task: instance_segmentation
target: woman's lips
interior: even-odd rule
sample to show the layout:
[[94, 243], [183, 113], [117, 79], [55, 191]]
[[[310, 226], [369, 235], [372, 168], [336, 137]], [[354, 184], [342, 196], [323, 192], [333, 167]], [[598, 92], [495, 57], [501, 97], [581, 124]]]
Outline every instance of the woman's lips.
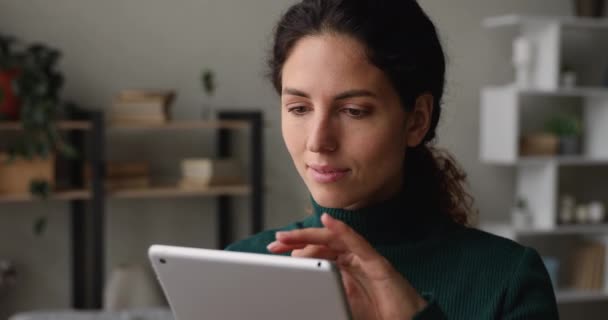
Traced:
[[332, 183], [337, 181], [341, 179], [347, 175], [350, 171], [350, 169], [335, 168], [330, 166], [308, 165], [307, 170], [312, 178], [319, 183]]

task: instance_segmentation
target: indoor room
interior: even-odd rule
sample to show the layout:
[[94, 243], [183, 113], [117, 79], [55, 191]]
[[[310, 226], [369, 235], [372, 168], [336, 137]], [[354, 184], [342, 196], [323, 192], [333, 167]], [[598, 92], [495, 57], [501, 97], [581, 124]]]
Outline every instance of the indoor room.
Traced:
[[397, 314], [404, 319], [601, 319], [608, 311], [608, 10], [604, 0], [400, 0], [127, 0], [86, 1], [78, 0], [0, 0], [0, 320], [68, 320], [310, 319], [388, 319]]

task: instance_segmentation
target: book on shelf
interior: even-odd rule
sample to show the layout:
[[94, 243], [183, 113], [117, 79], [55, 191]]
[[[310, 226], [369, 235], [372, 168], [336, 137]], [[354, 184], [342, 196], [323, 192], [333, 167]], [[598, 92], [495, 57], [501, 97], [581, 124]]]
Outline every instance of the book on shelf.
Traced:
[[134, 101], [136, 102], [141, 101], [160, 100], [169, 105], [175, 97], [176, 94], [174, 90], [152, 89], [125, 89], [118, 93], [116, 97], [122, 101]]
[[171, 107], [175, 97], [175, 92], [170, 90], [123, 90], [116, 96], [110, 109], [109, 118], [110, 122], [115, 123], [127, 123], [150, 124], [158, 123], [160, 124], [168, 122], [171, 118]]
[[573, 252], [570, 263], [572, 275], [571, 280], [571, 284], [574, 289], [586, 291], [608, 290], [608, 284], [607, 271], [608, 273], [607, 254], [608, 238], [602, 237], [589, 237], [577, 250]]
[[216, 159], [203, 158], [199, 159], [184, 159], [181, 164], [182, 172], [182, 178], [179, 184], [180, 187], [185, 188], [202, 188], [213, 185], [224, 185], [237, 184], [243, 181], [238, 162], [233, 159]]
[[[150, 166], [148, 162], [142, 161], [112, 161], [106, 163], [105, 168], [105, 178], [120, 178], [129, 177], [150, 176]], [[88, 163], [85, 167], [85, 171], [84, 173], [85, 179], [90, 179], [91, 175], [91, 169]]]
[[106, 179], [104, 182], [105, 189], [111, 191], [115, 190], [128, 189], [146, 189], [151, 186], [150, 177], [141, 176], [143, 177], [114, 178]]
[[[109, 190], [122, 189], [135, 189], [146, 188], [150, 186], [150, 167], [148, 162], [140, 161], [128, 161], [124, 162], [107, 162], [104, 177], [104, 187]], [[90, 166], [86, 165], [84, 174], [86, 186], [89, 186], [91, 181], [92, 176]]]

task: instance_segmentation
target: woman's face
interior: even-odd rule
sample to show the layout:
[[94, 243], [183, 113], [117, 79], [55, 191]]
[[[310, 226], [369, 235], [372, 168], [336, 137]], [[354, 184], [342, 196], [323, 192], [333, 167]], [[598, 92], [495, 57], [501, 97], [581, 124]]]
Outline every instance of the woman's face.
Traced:
[[406, 113], [401, 105], [399, 96], [381, 70], [369, 63], [363, 46], [351, 37], [332, 34], [304, 37], [296, 43], [283, 67], [281, 102], [283, 135], [286, 145], [296, 167], [316, 202], [322, 206], [336, 208], [357, 209], [391, 197], [401, 188], [405, 153], [408, 142], [409, 129], [406, 123]]

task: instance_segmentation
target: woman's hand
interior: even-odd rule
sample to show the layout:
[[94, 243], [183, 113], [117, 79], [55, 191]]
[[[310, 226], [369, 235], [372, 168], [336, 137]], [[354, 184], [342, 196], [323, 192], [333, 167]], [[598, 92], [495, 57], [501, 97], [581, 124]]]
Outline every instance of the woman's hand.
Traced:
[[310, 228], [276, 233], [276, 241], [267, 246], [269, 251], [275, 253], [283, 253], [291, 251], [293, 257], [306, 257], [324, 259], [335, 261], [341, 272], [344, 287], [353, 317], [358, 320], [380, 319], [384, 320], [393, 319], [397, 320], [410, 319], [426, 306], [426, 302], [415, 290], [404, 277], [399, 274], [386, 259], [377, 252], [373, 248], [367, 241], [348, 226], [342, 222], [326, 214], [320, 218], [325, 228]]

